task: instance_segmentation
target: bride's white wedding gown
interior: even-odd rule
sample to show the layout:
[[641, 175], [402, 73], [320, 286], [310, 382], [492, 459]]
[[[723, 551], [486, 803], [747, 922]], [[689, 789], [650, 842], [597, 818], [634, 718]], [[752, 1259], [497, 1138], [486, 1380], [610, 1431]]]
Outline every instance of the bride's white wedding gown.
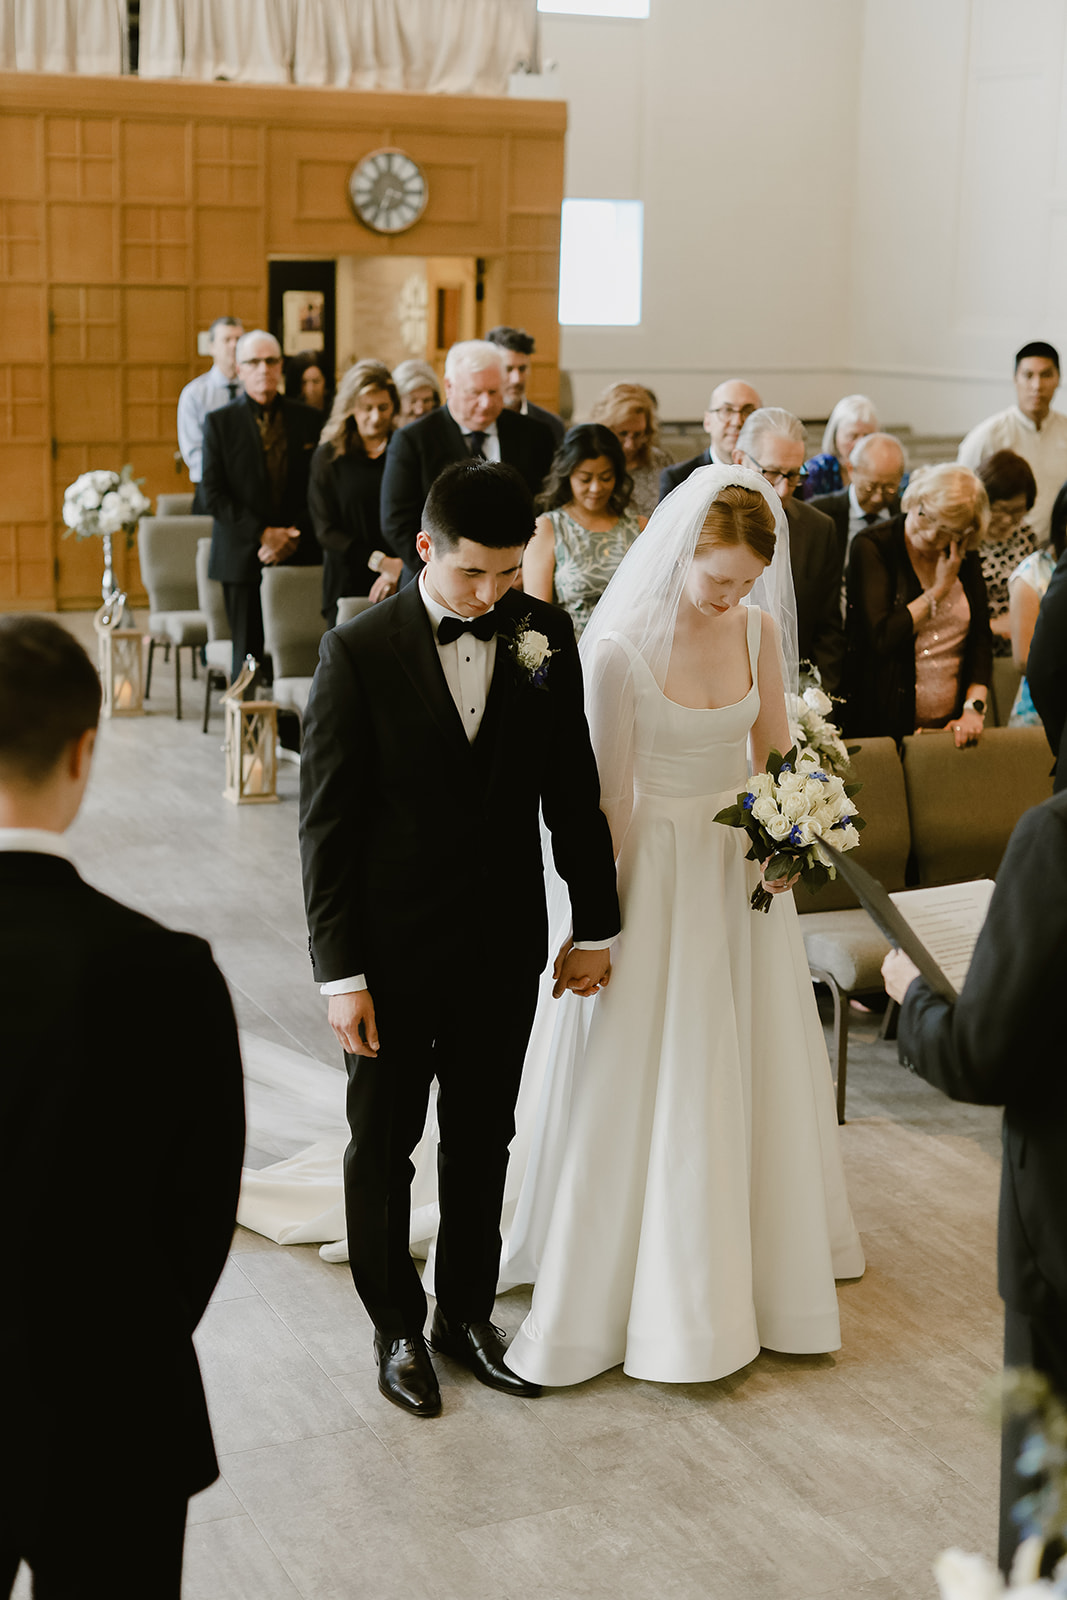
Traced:
[[778, 896], [767, 915], [749, 909], [759, 869], [744, 859], [747, 837], [712, 820], [747, 784], [749, 733], [760, 707], [756, 676], [762, 613], [752, 605], [746, 623], [752, 686], [740, 703], [721, 709], [692, 709], [667, 701], [641, 656], [616, 635], [628, 658], [635, 720], [633, 813], [618, 860], [624, 922], [610, 986], [590, 1002], [568, 995], [538, 1023], [553, 1032], [538, 1119], [509, 1244], [506, 1280], [534, 1279], [532, 1310], [509, 1348], [508, 1364], [527, 1379], [557, 1386], [579, 1382], [620, 1363], [633, 1377], [681, 1383], [718, 1379], [750, 1362], [762, 1347], [793, 1353], [827, 1352], [841, 1345], [835, 1277], [857, 1277], [865, 1266], [847, 1198], [828, 1060], [791, 892]]

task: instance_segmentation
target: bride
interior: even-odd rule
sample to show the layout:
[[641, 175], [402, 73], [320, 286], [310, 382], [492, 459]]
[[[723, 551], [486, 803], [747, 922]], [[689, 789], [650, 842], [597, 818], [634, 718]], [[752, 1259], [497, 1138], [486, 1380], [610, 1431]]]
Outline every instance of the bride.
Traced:
[[789, 748], [782, 663], [795, 672], [795, 617], [782, 503], [763, 478], [740, 467], [699, 469], [663, 503], [612, 579], [581, 641], [589, 717], [618, 864], [624, 922], [610, 983], [593, 1002], [542, 997], [540, 1036], [548, 1041], [537, 1120], [507, 1252], [504, 1279], [535, 1281], [532, 1309], [508, 1350], [508, 1365], [530, 1381], [569, 1386], [618, 1364], [637, 1378], [673, 1382], [716, 1380], [750, 1362], [762, 1347], [793, 1353], [826, 1352], [840, 1347], [835, 1277], [858, 1277], [865, 1263], [844, 1187], [829, 1065], [792, 897], [786, 891], [763, 916], [748, 907], [760, 870], [744, 859], [747, 837], [713, 820], [746, 784], [750, 761], [761, 770], [771, 748]]

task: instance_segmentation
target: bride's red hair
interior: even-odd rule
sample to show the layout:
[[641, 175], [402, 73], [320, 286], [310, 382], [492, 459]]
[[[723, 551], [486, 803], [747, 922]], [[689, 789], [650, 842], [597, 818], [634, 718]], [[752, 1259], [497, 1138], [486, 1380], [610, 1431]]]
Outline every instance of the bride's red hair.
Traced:
[[735, 484], [724, 487], [709, 507], [697, 539], [696, 550], [699, 554], [715, 543], [734, 546], [743, 544], [767, 565], [773, 558], [776, 540], [775, 517], [760, 492]]

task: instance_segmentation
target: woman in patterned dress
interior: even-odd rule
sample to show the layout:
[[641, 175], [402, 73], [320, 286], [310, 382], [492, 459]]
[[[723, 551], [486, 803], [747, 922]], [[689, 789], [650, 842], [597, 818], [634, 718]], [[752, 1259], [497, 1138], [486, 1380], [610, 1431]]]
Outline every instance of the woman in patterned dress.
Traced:
[[629, 508], [632, 486], [621, 444], [609, 428], [596, 424], [583, 424], [569, 430], [557, 451], [538, 504], [543, 513], [538, 519], [523, 564], [523, 590], [568, 611], [580, 636], [611, 576], [647, 521]]
[[[1049, 543], [1025, 556], [1008, 580], [1012, 654], [1016, 665], [1025, 674], [1031, 642], [1042, 600], [1056, 566], [1067, 545], [1067, 483], [1057, 493], [1050, 519]], [[1041, 720], [1033, 703], [1025, 675], [1020, 683], [1008, 725], [1041, 726]]]
[[1037, 487], [1033, 472], [1025, 459], [1010, 450], [1000, 450], [985, 458], [974, 471], [985, 485], [990, 507], [989, 525], [979, 551], [988, 597], [994, 656], [1011, 655], [1011, 623], [1009, 613], [1009, 580], [1022, 561], [1035, 550], [1034, 536], [1028, 525], [1028, 517], [1036, 499]]

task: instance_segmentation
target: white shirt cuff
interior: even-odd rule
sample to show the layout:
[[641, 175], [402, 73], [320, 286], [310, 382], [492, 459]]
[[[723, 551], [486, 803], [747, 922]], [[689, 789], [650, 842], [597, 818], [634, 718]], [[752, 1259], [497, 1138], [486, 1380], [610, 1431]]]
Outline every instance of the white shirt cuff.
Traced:
[[575, 941], [572, 947], [575, 949], [585, 951], [599, 951], [609, 948], [615, 941], [618, 937], [618, 934], [609, 939], [592, 941], [594, 940]]
[[368, 987], [365, 975], [360, 974], [356, 976], [340, 980], [336, 980], [320, 985], [320, 995], [329, 996], [365, 991]]

